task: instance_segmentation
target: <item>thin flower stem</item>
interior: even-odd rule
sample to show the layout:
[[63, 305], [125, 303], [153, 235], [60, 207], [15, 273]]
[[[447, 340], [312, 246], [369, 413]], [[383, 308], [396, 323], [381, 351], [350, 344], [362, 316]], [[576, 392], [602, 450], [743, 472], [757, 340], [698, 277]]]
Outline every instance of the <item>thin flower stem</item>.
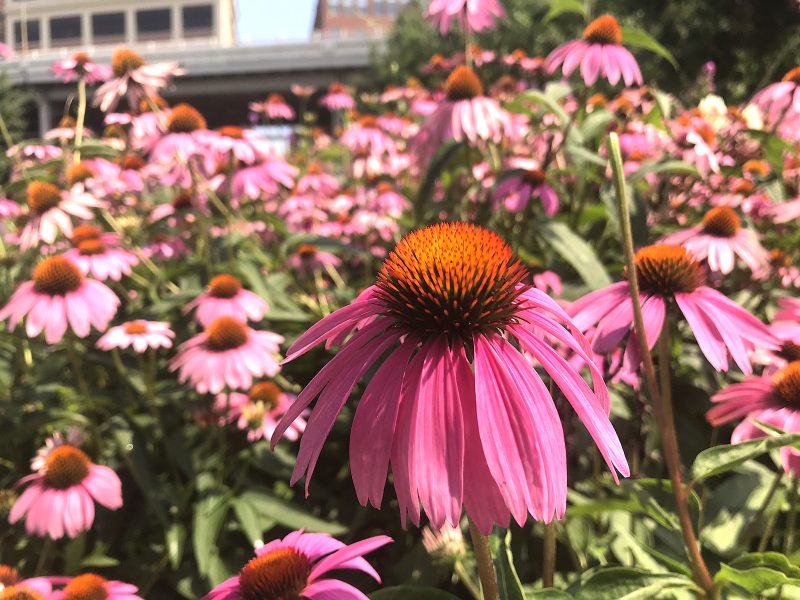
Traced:
[[8, 128], [5, 120], [0, 113], [0, 134], [9, 150], [14, 144], [13, 139]]
[[766, 549], [772, 536], [779, 514], [779, 511], [775, 511], [770, 517], [767, 523], [756, 550], [759, 552], [764, 552]]
[[641, 353], [646, 383], [651, 397], [654, 415], [658, 426], [665, 460], [672, 486], [684, 541], [691, 563], [694, 580], [711, 599], [717, 596], [713, 581], [700, 551], [688, 506], [688, 493], [682, 479], [680, 455], [672, 412], [670, 389], [668, 322], [664, 326], [664, 332], [659, 340], [659, 353], [664, 389], [660, 390], [656, 380], [655, 368], [651, 354], [646, 349], [650, 347], [647, 342], [634, 260], [634, 251], [629, 208], [629, 203], [618, 136], [612, 131], [609, 137], [609, 152], [618, 200], [619, 218], [634, 318], [634, 331]]
[[764, 515], [769, 507], [783, 479], [784, 472], [778, 470], [768, 491], [763, 502], [743, 533], [740, 539], [745, 542], [754, 535], [760, 525]]
[[44, 542], [42, 550], [34, 570], [34, 575], [39, 576], [44, 575], [54, 545], [53, 538], [47, 537]]
[[484, 600], [499, 600], [499, 593], [496, 575], [489, 545], [488, 537], [482, 534], [469, 518], [469, 530], [473, 545], [473, 550], [483, 593]]
[[75, 149], [73, 157], [73, 163], [78, 164], [81, 159], [81, 153], [80, 149], [82, 144], [87, 102], [86, 91], [86, 82], [84, 77], [80, 77], [78, 84], [78, 98], [79, 98], [75, 132], [75, 141], [74, 143]]
[[65, 338], [65, 345], [67, 353], [76, 382], [78, 388], [85, 400], [89, 398], [89, 389], [83, 374], [81, 361], [76, 346], [75, 340], [71, 334], [68, 334]]
[[468, 591], [474, 600], [481, 600], [481, 593], [479, 585], [473, 580], [473, 576], [468, 572], [463, 562], [459, 560], [454, 564], [454, 571], [459, 581]]
[[554, 579], [556, 563], [556, 526], [555, 519], [544, 525], [543, 571], [542, 579], [544, 588], [552, 588], [554, 585]]
[[789, 555], [793, 552], [796, 528], [798, 501], [798, 478], [793, 476], [790, 494], [790, 505], [787, 526], [784, 541], [784, 554]]

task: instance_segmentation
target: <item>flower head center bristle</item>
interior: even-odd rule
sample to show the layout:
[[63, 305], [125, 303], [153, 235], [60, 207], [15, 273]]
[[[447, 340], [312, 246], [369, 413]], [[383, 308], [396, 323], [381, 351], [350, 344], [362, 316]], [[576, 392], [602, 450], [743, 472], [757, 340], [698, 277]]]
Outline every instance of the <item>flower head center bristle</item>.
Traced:
[[376, 293], [385, 305], [385, 315], [395, 320], [399, 328], [422, 337], [439, 335], [470, 340], [474, 334], [500, 330], [514, 321], [518, 307], [517, 298], [526, 288], [519, 286], [526, 274], [526, 270], [505, 241], [493, 232], [472, 224], [454, 222], [437, 224], [410, 233], [399, 242], [384, 263], [378, 277]]
[[772, 383], [773, 389], [779, 400], [785, 405], [796, 409], [800, 407], [800, 361], [792, 361], [773, 376]]
[[220, 274], [212, 279], [209, 284], [208, 289], [209, 294], [214, 297], [227, 299], [235, 297], [242, 290], [242, 285], [239, 279], [229, 274]]
[[735, 236], [741, 227], [741, 222], [740, 218], [734, 210], [727, 206], [722, 206], [713, 208], [707, 212], [702, 221], [702, 228], [704, 233], [714, 236], [728, 238]]
[[119, 166], [124, 170], [133, 170], [137, 171], [143, 168], [146, 164], [143, 158], [138, 155], [134, 154], [127, 154], [123, 156], [118, 160]]
[[345, 94], [348, 92], [347, 88], [344, 84], [338, 83], [331, 83], [328, 88], [328, 92], [331, 94]]
[[800, 361], [800, 345], [791, 341], [784, 341], [780, 349], [777, 353], [778, 356], [788, 362]]
[[390, 182], [386, 181], [380, 181], [376, 187], [376, 191], [380, 194], [390, 193], [395, 191], [394, 186]]
[[675, 245], [657, 244], [642, 248], [635, 255], [634, 260], [639, 286], [644, 293], [667, 297], [679, 293], [690, 293], [703, 284], [703, 271], [700, 265], [684, 247]]
[[167, 130], [171, 133], [191, 133], [198, 130], [206, 129], [207, 125], [206, 121], [202, 114], [196, 109], [190, 105], [185, 103], [180, 103], [173, 107], [167, 122]]
[[782, 81], [787, 82], [791, 82], [800, 85], [800, 66], [798, 66], [793, 68], [786, 73], [782, 79]]
[[282, 104], [286, 103], [284, 98], [281, 94], [274, 93], [269, 95], [266, 102], [269, 104]]
[[42, 181], [33, 181], [27, 185], [27, 204], [32, 211], [38, 214], [42, 214], [58, 206], [61, 201], [61, 190], [55, 185], [51, 183]]
[[444, 85], [444, 87], [448, 100], [453, 101], [468, 100], [483, 95], [484, 90], [480, 79], [472, 69], [464, 65], [455, 68], [448, 77]]
[[79, 243], [77, 247], [80, 254], [84, 256], [94, 256], [104, 254], [106, 247], [102, 239], [95, 239], [87, 239]]
[[66, 171], [66, 181], [68, 186], [71, 187], [76, 184], [88, 180], [95, 176], [94, 171], [82, 162], [81, 163], [73, 164], [68, 167]]
[[736, 194], [747, 195], [751, 194], [755, 190], [755, 185], [752, 181], [745, 179], [738, 179], [732, 183], [731, 187], [731, 191]]
[[115, 139], [120, 139], [124, 140], [127, 136], [125, 130], [121, 125], [117, 124], [112, 124], [104, 128], [103, 132], [102, 137], [106, 138]]
[[74, 227], [71, 239], [72, 244], [77, 247], [82, 242], [87, 240], [98, 239], [102, 238], [102, 232], [98, 227], [88, 224], [82, 224]]
[[114, 75], [119, 78], [124, 76], [132, 71], [142, 67], [145, 63], [144, 59], [136, 52], [127, 48], [120, 48], [114, 51], [111, 60], [111, 64]]
[[767, 161], [758, 159], [749, 159], [742, 166], [742, 172], [745, 174], [750, 174], [762, 177], [768, 176], [771, 171], [771, 167]]
[[233, 349], [243, 345], [247, 342], [248, 336], [247, 325], [238, 319], [228, 316], [223, 316], [214, 320], [206, 329], [206, 344], [208, 348], [214, 351], [224, 351]]
[[20, 575], [16, 568], [9, 565], [0, 564], [0, 589], [3, 587], [9, 587], [16, 584], [20, 581]]
[[91, 463], [86, 454], [77, 447], [65, 444], [52, 450], [45, 460], [43, 480], [47, 487], [58, 489], [66, 489], [79, 484], [88, 476]]
[[245, 131], [243, 127], [229, 125], [218, 128], [217, 132], [222, 136], [234, 139], [243, 139], [245, 136]]
[[378, 128], [378, 121], [376, 115], [365, 115], [360, 118], [358, 123], [360, 127], [365, 128]]
[[304, 259], [308, 259], [312, 258], [317, 255], [318, 250], [318, 246], [311, 244], [300, 244], [297, 249], [297, 252], [300, 257]]
[[46, 258], [35, 267], [33, 275], [34, 288], [36, 292], [53, 296], [62, 296], [75, 291], [80, 287], [83, 281], [83, 275], [76, 265], [66, 258], [57, 255]]
[[174, 195], [171, 203], [173, 207], [177, 210], [190, 209], [194, 204], [194, 193], [190, 190], [182, 190]]
[[546, 179], [545, 172], [541, 169], [534, 169], [526, 170], [523, 175], [524, 180], [529, 184], [534, 187], [538, 187], [545, 183]]
[[26, 586], [20, 585], [16, 585], [0, 590], [0, 600], [44, 600], [41, 594], [34, 590]]
[[106, 585], [107, 580], [99, 575], [88, 573], [77, 576], [72, 579], [63, 590], [63, 600], [106, 600], [109, 596]]
[[279, 386], [272, 382], [268, 381], [255, 384], [248, 393], [249, 400], [254, 403], [260, 403], [265, 406], [270, 410], [278, 406], [280, 397], [283, 392]]
[[278, 548], [255, 558], [248, 562], [239, 574], [239, 589], [243, 600], [297, 600], [301, 598], [300, 594], [307, 584], [311, 571], [311, 565], [306, 555], [293, 548]]
[[613, 16], [607, 14], [599, 17], [592, 21], [585, 29], [582, 36], [585, 41], [595, 44], [603, 44], [620, 45], [622, 42], [622, 32], [618, 22]]
[[81, 69], [87, 64], [91, 62], [91, 59], [88, 53], [84, 52], [79, 52], [73, 55], [72, 59], [76, 64], [77, 68]]
[[143, 335], [148, 333], [148, 329], [147, 325], [143, 322], [139, 321], [135, 321], [129, 323], [124, 326], [124, 332], [129, 335]]
[[74, 129], [77, 124], [76, 119], [68, 115], [61, 118], [58, 123], [58, 128], [70, 129]]

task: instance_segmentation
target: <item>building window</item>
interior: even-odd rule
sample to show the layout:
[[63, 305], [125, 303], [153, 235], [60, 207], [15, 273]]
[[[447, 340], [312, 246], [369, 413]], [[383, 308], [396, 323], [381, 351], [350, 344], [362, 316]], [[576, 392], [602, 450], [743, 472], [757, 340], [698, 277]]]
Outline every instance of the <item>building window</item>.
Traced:
[[82, 33], [82, 25], [80, 16], [70, 16], [66, 17], [55, 17], [50, 19], [50, 38], [54, 46], [66, 46], [80, 44]]
[[210, 5], [199, 5], [197, 6], [185, 6], [182, 10], [182, 18], [184, 35], [188, 37], [200, 35], [207, 35], [213, 33], [213, 7]]
[[171, 31], [171, 9], [155, 9], [153, 10], [141, 10], [136, 13], [137, 33], [137, 39], [142, 40], [166, 39], [170, 37]]
[[[40, 22], [37, 20], [27, 20], [25, 29], [27, 48], [40, 48]], [[14, 44], [17, 49], [23, 49], [23, 32], [22, 23], [19, 21], [14, 21]]]
[[357, 0], [357, 6], [358, 12], [363, 13], [367, 13], [368, 5], [367, 0]]
[[116, 13], [100, 13], [92, 15], [92, 33], [94, 42], [108, 42], [123, 41], [125, 37], [125, 14], [121, 12]]
[[339, 13], [340, 11], [340, 0], [330, 0], [328, 4], [328, 9], [330, 14], [334, 15]]

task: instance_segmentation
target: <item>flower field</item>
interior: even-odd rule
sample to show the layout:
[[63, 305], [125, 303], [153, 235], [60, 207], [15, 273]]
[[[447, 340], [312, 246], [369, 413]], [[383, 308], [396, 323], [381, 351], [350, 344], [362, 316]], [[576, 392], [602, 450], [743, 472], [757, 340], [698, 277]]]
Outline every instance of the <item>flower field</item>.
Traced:
[[[134, 49], [117, 47], [108, 66], [83, 53], [54, 63], [52, 71], [73, 97], [57, 126], [40, 139], [14, 139], [0, 114], [7, 159], [0, 195], [0, 600], [360, 600], [704, 599], [800, 598], [800, 267], [800, 66], [734, 104], [713, 93], [714, 67], [708, 65], [697, 101], [661, 90], [637, 57], [650, 53], [672, 62], [670, 51], [643, 32], [622, 27], [614, 15], [598, 15], [543, 57], [478, 47], [474, 36], [508, 17], [499, 0], [432, 0], [425, 15], [437, 33], [463, 33], [463, 51], [432, 56], [414, 78], [378, 90], [347, 83], [267, 91], [249, 104], [250, 122], [211, 127], [214, 116], [166, 98], [186, 71], [179, 63], [149, 63]], [[260, 132], [273, 125], [292, 126], [286, 152]]]

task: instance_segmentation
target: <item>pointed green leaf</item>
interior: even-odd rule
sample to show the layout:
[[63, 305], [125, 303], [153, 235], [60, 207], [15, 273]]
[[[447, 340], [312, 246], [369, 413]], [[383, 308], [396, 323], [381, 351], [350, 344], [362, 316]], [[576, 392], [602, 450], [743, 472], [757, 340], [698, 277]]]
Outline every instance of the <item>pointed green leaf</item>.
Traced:
[[582, 584], [579, 592], [576, 597], [579, 600], [650, 600], [667, 590], [685, 589], [694, 587], [692, 580], [684, 576], [666, 573], [652, 573], [642, 569], [620, 567], [600, 568], [590, 575]]
[[571, 265], [589, 287], [594, 290], [610, 285], [611, 280], [602, 264], [598, 259], [593, 249], [586, 241], [573, 231], [564, 222], [548, 221], [539, 225], [537, 231], [547, 244], [564, 259], [567, 263]]
[[703, 479], [726, 472], [735, 468], [746, 461], [765, 453], [786, 446], [800, 444], [800, 434], [785, 434], [748, 441], [737, 444], [716, 446], [703, 451], [696, 457], [691, 469], [691, 481], [692, 485]]
[[679, 66], [675, 58], [665, 47], [646, 32], [637, 28], [626, 27], [622, 27], [623, 40], [623, 44], [644, 49], [652, 52], [667, 60], [677, 71]]
[[511, 537], [510, 530], [493, 532], [490, 540], [496, 573], [500, 600], [525, 600], [525, 595], [519, 578], [513, 563], [513, 557], [509, 546]]

